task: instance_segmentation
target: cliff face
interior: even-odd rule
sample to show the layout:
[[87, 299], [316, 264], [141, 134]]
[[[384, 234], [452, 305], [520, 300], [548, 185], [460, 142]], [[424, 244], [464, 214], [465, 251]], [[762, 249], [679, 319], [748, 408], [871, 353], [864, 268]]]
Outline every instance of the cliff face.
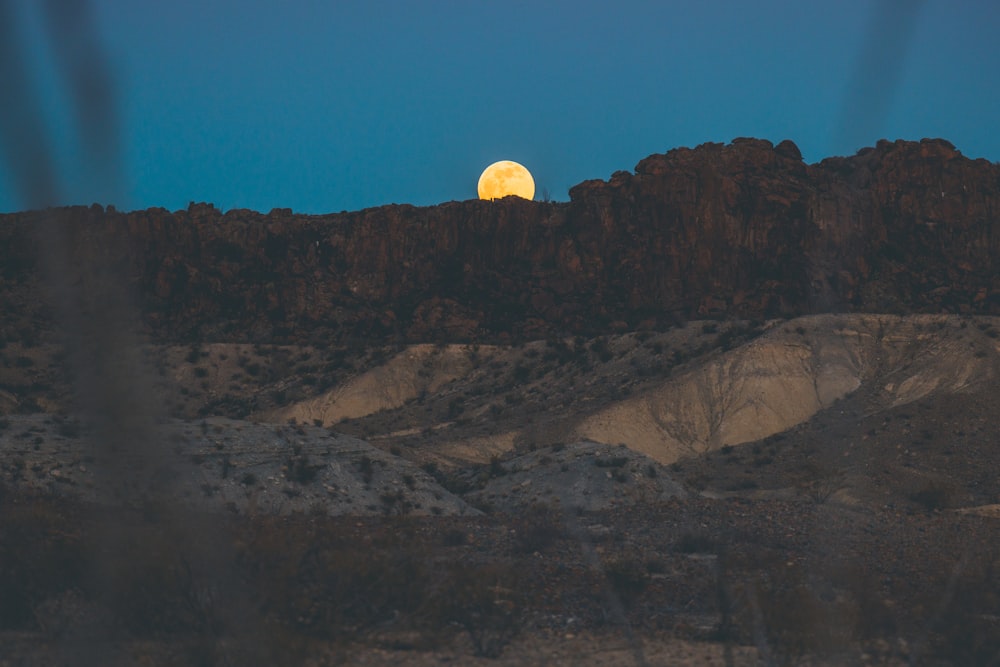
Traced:
[[[518, 200], [452, 202], [425, 208], [396, 205], [333, 215], [305, 216], [278, 209], [267, 214], [197, 205], [172, 213], [158, 208], [124, 214], [98, 207], [53, 211], [70, 226], [78, 258], [117, 268], [132, 286], [146, 326], [153, 337], [261, 340], [346, 339], [472, 340], [630, 329], [695, 317], [734, 316], [750, 318], [837, 311], [1000, 313], [1000, 272], [994, 259], [1000, 251], [1000, 166], [984, 160], [968, 160], [945, 141], [883, 142], [854, 156], [805, 165], [793, 143], [738, 139], [727, 145], [709, 144], [645, 158], [632, 173], [618, 172], [608, 181], [587, 181], [571, 189], [568, 204]], [[28, 233], [38, 214], [0, 215], [0, 286], [7, 304], [27, 302], [38, 270], [32, 256], [37, 237]]]

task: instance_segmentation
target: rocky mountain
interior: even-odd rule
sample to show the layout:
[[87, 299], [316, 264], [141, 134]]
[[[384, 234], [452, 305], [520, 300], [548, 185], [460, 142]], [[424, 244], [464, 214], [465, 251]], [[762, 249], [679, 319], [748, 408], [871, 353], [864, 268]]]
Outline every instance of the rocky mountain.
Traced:
[[[585, 181], [570, 190], [570, 202], [465, 201], [420, 208], [401, 204], [321, 216], [296, 215], [284, 208], [265, 214], [196, 204], [177, 212], [153, 209], [124, 213], [98, 206], [47, 212], [67, 224], [78, 261], [94, 260], [124, 273], [142, 312], [144, 326], [155, 339], [288, 342], [365, 340], [427, 342], [525, 340], [554, 333], [591, 334], [647, 328], [695, 318], [730, 316], [751, 319], [835, 311], [1000, 314], [1000, 276], [994, 259], [1000, 251], [1000, 165], [966, 158], [945, 140], [881, 142], [854, 155], [806, 165], [794, 143], [737, 138], [730, 145], [708, 144], [649, 157], [604, 181]], [[0, 216], [0, 291], [9, 312], [37, 319], [35, 247], [47, 241], [30, 233], [39, 212]]]
[[966, 158], [945, 141], [894, 142], [808, 166], [792, 143], [739, 139], [648, 157], [629, 172], [575, 186], [568, 202], [465, 201], [430, 207], [392, 206], [320, 216], [218, 210], [209, 204], [125, 213], [93, 206], [0, 216], [0, 654], [0, 664], [214, 664], [995, 664], [1000, 653], [1000, 505], [998, 392], [1000, 388], [1000, 165]]

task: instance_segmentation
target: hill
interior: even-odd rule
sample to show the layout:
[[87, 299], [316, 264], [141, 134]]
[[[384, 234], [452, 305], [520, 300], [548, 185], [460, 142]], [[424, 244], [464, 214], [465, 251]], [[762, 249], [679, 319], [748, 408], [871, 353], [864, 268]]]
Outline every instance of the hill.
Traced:
[[1000, 279], [993, 260], [1000, 250], [996, 213], [1000, 208], [1000, 165], [965, 158], [946, 140], [882, 142], [853, 156], [805, 165], [793, 143], [738, 139], [727, 145], [711, 144], [654, 155], [604, 181], [587, 181], [571, 189], [569, 203], [550, 203], [521, 200], [451, 202], [424, 208], [394, 205], [348, 213], [305, 217], [280, 208], [265, 214], [196, 204], [176, 213], [158, 209], [122, 213], [99, 206], [0, 216], [0, 293], [9, 316], [6, 336], [17, 336], [45, 315], [37, 301], [37, 253], [50, 241], [30, 230], [40, 228], [39, 215], [66, 226], [71, 253], [58, 269], [78, 264], [113, 267], [133, 292], [144, 331], [156, 340], [290, 343], [385, 342], [499, 342], [542, 338], [550, 334], [593, 335], [659, 327], [700, 317], [758, 319], [830, 312], [1000, 314]]
[[792, 143], [741, 139], [649, 156], [630, 171], [575, 186], [566, 203], [517, 200], [451, 202], [431, 207], [392, 206], [321, 216], [219, 210], [201, 203], [179, 212], [74, 208], [0, 216], [0, 664], [486, 664], [993, 664], [1000, 653], [999, 449], [1000, 335], [1000, 165], [965, 158], [944, 140], [882, 142], [853, 156], [806, 165]]

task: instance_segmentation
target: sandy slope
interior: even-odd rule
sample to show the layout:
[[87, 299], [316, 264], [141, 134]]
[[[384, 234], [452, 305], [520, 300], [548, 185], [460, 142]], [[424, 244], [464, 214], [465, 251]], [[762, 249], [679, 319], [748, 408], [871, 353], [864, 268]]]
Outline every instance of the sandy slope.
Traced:
[[664, 463], [729, 444], [753, 441], [791, 428], [864, 385], [874, 390], [876, 402], [888, 407], [908, 403], [935, 392], [956, 392], [996, 377], [997, 345], [974, 326], [963, 325], [959, 318], [941, 316], [823, 315], [794, 320], [745, 345], [728, 352], [641, 395], [614, 404], [582, 419], [575, 435], [599, 441], [623, 443]]
[[468, 374], [474, 368], [476, 360], [491, 356], [492, 348], [476, 346], [476, 355], [472, 355], [472, 347], [464, 345], [441, 346], [422, 344], [409, 347], [383, 364], [360, 374], [335, 388], [316, 397], [269, 412], [265, 418], [279, 422], [295, 419], [300, 422], [312, 423], [318, 420], [327, 425], [334, 424], [345, 418], [361, 417], [382, 410], [396, 408], [423, 394], [436, 391], [444, 385]]

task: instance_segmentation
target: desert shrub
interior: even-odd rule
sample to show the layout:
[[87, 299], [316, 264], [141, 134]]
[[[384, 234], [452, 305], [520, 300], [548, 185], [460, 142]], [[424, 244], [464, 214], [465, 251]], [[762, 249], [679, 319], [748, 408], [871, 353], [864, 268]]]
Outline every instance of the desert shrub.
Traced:
[[740, 477], [725, 485], [725, 488], [730, 491], [739, 491], [752, 490], [758, 488], [758, 481], [744, 477]]
[[961, 665], [985, 665], [996, 664], [1000, 651], [1000, 634], [995, 617], [990, 614], [971, 614], [960, 609], [947, 616], [943, 622], [934, 652], [948, 664]]
[[664, 574], [668, 572], [668, 564], [662, 559], [656, 556], [647, 558], [644, 564], [645, 569], [650, 575], [657, 574]]
[[459, 528], [449, 528], [441, 535], [441, 541], [444, 546], [451, 547], [460, 546], [466, 544], [467, 540], [467, 533]]
[[80, 436], [81, 429], [78, 421], [71, 419], [60, 419], [58, 422], [56, 431], [60, 436], [68, 438], [76, 438]]
[[911, 492], [909, 495], [910, 500], [919, 505], [928, 511], [938, 510], [947, 508], [950, 504], [954, 493], [954, 488], [943, 482], [935, 480], [929, 480], [917, 489]]
[[496, 658], [500, 656], [506, 646], [520, 630], [522, 623], [520, 615], [522, 603], [516, 569], [502, 562], [484, 565], [457, 564], [453, 566], [435, 598], [433, 612], [426, 617], [440, 624], [450, 623], [458, 625], [467, 633], [472, 642], [476, 656]]
[[685, 483], [691, 488], [699, 492], [707, 488], [710, 479], [705, 473], [691, 473], [685, 479]]
[[770, 570], [769, 576], [756, 583], [749, 583], [745, 593], [753, 598], [751, 604], [742, 606], [744, 615], [748, 612], [758, 618], [744, 618], [740, 624], [746, 628], [758, 627], [763, 633], [776, 663], [784, 665], [801, 664], [801, 659], [810, 654], [842, 655], [857, 639], [858, 611], [853, 600], [824, 599], [802, 578], [794, 574], [783, 573], [779, 566]]
[[594, 465], [603, 468], [620, 468], [628, 463], [628, 457], [624, 456], [606, 458], [598, 456], [594, 460]]
[[522, 395], [512, 394], [506, 394], [504, 398], [505, 403], [509, 405], [519, 405], [524, 402], [524, 398]]
[[410, 513], [415, 506], [405, 495], [401, 489], [394, 492], [387, 492], [380, 495], [380, 499], [382, 503], [382, 512], [388, 516], [404, 516]]
[[648, 568], [640, 562], [626, 558], [609, 560], [603, 565], [605, 576], [624, 606], [629, 607], [646, 588], [650, 579], [650, 574]]
[[145, 530], [132, 532], [119, 542], [108, 566], [113, 567], [116, 585], [107, 593], [108, 603], [116, 617], [120, 618], [130, 635], [142, 637], [160, 636], [180, 633], [217, 635], [223, 630], [223, 624], [217, 602], [216, 582], [206, 573], [195, 573], [182, 543], [170, 542], [166, 535], [154, 536]]
[[822, 504], [826, 502], [836, 493], [847, 486], [845, 476], [842, 472], [828, 473], [818, 468], [814, 468], [815, 473], [812, 478], [798, 487], [816, 504]]
[[489, 477], [492, 478], [503, 476], [507, 474], [507, 470], [503, 467], [501, 459], [496, 455], [492, 455], [489, 466]]
[[564, 531], [560, 516], [557, 511], [543, 505], [534, 505], [513, 518], [511, 525], [514, 531], [514, 538], [512, 547], [515, 552], [524, 554], [541, 553], [551, 547], [556, 541], [564, 536]]
[[705, 532], [699, 531], [688, 531], [681, 534], [673, 545], [676, 552], [688, 554], [703, 553], [715, 553], [718, 548], [718, 544], [717, 540]]
[[373, 478], [374, 472], [374, 462], [369, 456], [363, 455], [358, 462], [358, 466], [363, 478], [365, 484], [370, 484]]
[[[995, 553], [982, 554], [981, 562], [969, 564], [955, 583], [954, 594], [936, 627], [938, 635], [934, 643], [933, 652], [950, 664], [963, 665], [978, 665], [995, 664], [1000, 653], [1000, 624], [997, 620], [996, 611], [1000, 606], [1000, 567]], [[947, 585], [942, 582], [937, 588], [947, 590]]]
[[117, 629], [135, 637], [160, 637], [166, 635], [210, 636], [222, 629], [217, 607], [217, 578], [207, 571], [197, 575], [185, 550], [191, 546], [161, 524], [147, 524], [129, 513], [107, 518], [118, 526], [111, 541], [107, 531], [95, 531], [88, 518], [76, 514], [76, 510], [42, 498], [0, 514], [0, 617], [0, 625], [25, 627], [38, 622], [46, 632], [62, 632], [67, 624], [103, 622], [93, 618], [72, 618], [73, 608], [84, 609], [94, 601], [115, 620]]
[[614, 356], [608, 345], [607, 339], [600, 337], [593, 340], [590, 346], [590, 350], [594, 355], [598, 357], [600, 361], [606, 363], [610, 361]]
[[296, 456], [288, 458], [283, 468], [285, 477], [290, 481], [300, 484], [307, 484], [314, 481], [319, 471], [323, 468], [322, 464], [312, 464], [307, 455], [301, 454]]
[[519, 363], [515, 367], [512, 372], [513, 381], [517, 384], [524, 384], [530, 379], [531, 373], [531, 367]]
[[85, 545], [63, 506], [53, 499], [24, 497], [23, 493], [18, 504], [4, 503], [0, 518], [0, 629], [28, 629], [35, 625], [34, 609], [46, 600], [82, 584], [87, 562]]
[[387, 532], [381, 536], [386, 541], [364, 546], [338, 539], [327, 531], [312, 530], [300, 525], [284, 526], [274, 520], [255, 525], [250, 549], [243, 558], [258, 575], [258, 587], [266, 613], [274, 615], [283, 625], [311, 636], [326, 638], [356, 637], [379, 623], [411, 615], [424, 605], [427, 599], [428, 576], [419, 554], [407, 542], [405, 530]]
[[458, 396], [451, 399], [448, 404], [447, 411], [447, 419], [454, 419], [460, 416], [465, 410], [465, 398]]

